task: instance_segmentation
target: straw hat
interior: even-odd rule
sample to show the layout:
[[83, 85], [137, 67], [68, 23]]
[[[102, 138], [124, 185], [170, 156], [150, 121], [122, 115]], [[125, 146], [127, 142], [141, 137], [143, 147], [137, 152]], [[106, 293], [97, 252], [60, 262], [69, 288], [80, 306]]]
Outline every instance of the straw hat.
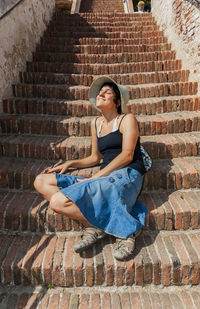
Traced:
[[126, 104], [128, 103], [129, 97], [129, 93], [127, 87], [122, 85], [117, 84], [114, 80], [107, 76], [102, 76], [94, 80], [90, 87], [89, 92], [89, 100], [92, 106], [99, 111], [100, 111], [96, 106], [96, 98], [98, 95], [102, 85], [105, 83], [108, 83], [113, 82], [118, 88], [120, 93], [121, 101], [121, 111], [124, 113], [128, 112], [127, 111]]

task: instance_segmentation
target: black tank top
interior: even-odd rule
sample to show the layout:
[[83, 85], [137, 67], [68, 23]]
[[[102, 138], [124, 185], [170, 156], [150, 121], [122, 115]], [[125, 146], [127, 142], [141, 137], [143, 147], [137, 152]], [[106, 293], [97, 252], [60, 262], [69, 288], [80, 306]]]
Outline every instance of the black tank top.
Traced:
[[[102, 137], [97, 136], [98, 144], [98, 148], [99, 152], [103, 155], [103, 161], [100, 167], [100, 169], [104, 168], [107, 165], [117, 156], [122, 152], [122, 134], [119, 130], [123, 116], [122, 118], [119, 125], [118, 130], [117, 130], [106, 135]], [[134, 169], [138, 171], [142, 174], [144, 174], [145, 170], [141, 153], [140, 148], [140, 138], [139, 136], [136, 145], [132, 162], [125, 167], [129, 167]], [[95, 122], [95, 127], [96, 125], [96, 120]], [[97, 131], [97, 126], [96, 129]]]

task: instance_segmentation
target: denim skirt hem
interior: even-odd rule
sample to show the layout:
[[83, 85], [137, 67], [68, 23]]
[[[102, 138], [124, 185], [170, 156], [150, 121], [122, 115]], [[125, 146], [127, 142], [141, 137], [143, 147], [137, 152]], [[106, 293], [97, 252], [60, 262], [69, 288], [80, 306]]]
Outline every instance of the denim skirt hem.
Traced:
[[122, 238], [126, 238], [131, 234], [142, 228], [145, 224], [145, 218], [148, 212], [146, 206], [136, 199], [141, 189], [143, 177], [138, 171], [130, 168], [125, 168], [112, 172], [110, 175], [93, 179], [86, 180], [78, 183], [76, 179], [85, 178], [71, 175], [56, 174], [57, 184], [63, 194], [75, 203], [79, 208], [81, 212], [89, 224], [102, 230], [116, 237]]

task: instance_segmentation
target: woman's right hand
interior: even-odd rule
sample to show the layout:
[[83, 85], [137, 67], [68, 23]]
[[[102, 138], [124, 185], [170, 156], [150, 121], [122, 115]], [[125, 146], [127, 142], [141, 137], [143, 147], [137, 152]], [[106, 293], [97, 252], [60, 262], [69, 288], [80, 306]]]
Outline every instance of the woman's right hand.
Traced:
[[62, 164], [54, 167], [50, 167], [46, 169], [45, 170], [44, 172], [48, 174], [50, 173], [57, 172], [61, 174], [64, 174], [68, 169], [70, 167], [69, 162], [66, 162]]

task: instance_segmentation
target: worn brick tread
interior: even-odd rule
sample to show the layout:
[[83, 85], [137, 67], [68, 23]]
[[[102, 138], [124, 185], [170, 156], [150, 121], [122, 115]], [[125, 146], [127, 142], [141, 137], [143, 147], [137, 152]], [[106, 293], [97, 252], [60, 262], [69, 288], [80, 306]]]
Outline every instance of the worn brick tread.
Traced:
[[188, 95], [184, 96], [172, 96], [162, 97], [146, 98], [142, 98], [133, 100], [129, 100], [128, 107], [128, 111], [131, 112], [136, 115], [154, 115], [158, 114], [175, 112], [180, 111], [196, 111], [200, 110], [200, 98], [199, 96], [191, 95]]
[[149, 45], [150, 44], [157, 44], [166, 43], [168, 42], [167, 38], [162, 36], [158, 37], [142, 38], [143, 37], [135, 38], [114, 38], [88, 37], [77, 38], [71, 37], [72, 38], [62, 37], [48, 37], [46, 36], [41, 39], [41, 43], [44, 44], [49, 43], [54, 44], [58, 44], [62, 43], [63, 45], [67, 45], [71, 46], [72, 45], [88, 45], [86, 44], [113, 45], [119, 44], [123, 45], [126, 44], [130, 45], [135, 44], [133, 45], [145, 44]]
[[89, 24], [84, 26], [84, 25], [79, 26], [78, 24], [76, 27], [76, 29], [74, 29], [74, 27], [69, 24], [65, 24], [61, 26], [58, 25], [51, 22], [50, 22], [47, 28], [46, 32], [51, 31], [56, 31], [60, 32], [69, 31], [73, 32], [74, 31], [79, 31], [80, 33], [85, 32], [105, 32], [125, 31], [129, 32], [131, 31], [138, 32], [138, 31], [142, 32], [155, 31], [159, 31], [159, 26], [157, 25], [146, 26], [144, 25], [139, 25], [137, 26], [133, 25], [119, 26], [121, 25], [115, 26], [111, 24], [107, 26], [99, 26], [89, 25]]
[[[79, 236], [69, 234], [65, 233], [45, 235], [29, 235], [25, 234], [17, 235], [0, 235], [0, 243], [8, 245], [1, 248], [1, 257], [0, 261], [1, 269], [1, 276], [0, 280], [2, 285], [28, 285], [50, 285], [63, 287], [92, 286], [98, 285], [97, 280], [101, 286], [146, 285], [148, 284], [169, 286], [170, 285], [196, 285], [200, 283], [199, 269], [200, 261], [200, 232], [196, 231], [186, 232], [182, 231], [172, 232], [168, 231], [156, 233], [148, 231], [144, 232], [136, 239], [136, 246], [133, 258], [128, 261], [122, 262], [115, 262], [113, 255], [114, 237], [107, 237], [94, 246], [94, 248], [89, 250], [80, 256], [73, 253], [73, 247]], [[121, 277], [121, 269], [124, 273]]]
[[60, 159], [67, 160], [83, 158], [91, 154], [91, 137], [72, 137], [66, 138], [62, 136], [55, 136], [47, 135], [43, 136], [33, 135], [20, 135], [16, 136], [12, 135], [0, 135], [0, 156], [15, 157], [20, 158], [33, 158], [49, 160], [53, 160]]
[[[104, 32], [100, 31], [90, 32], [92, 31], [85, 32], [81, 31], [80, 33], [77, 29], [73, 29], [75, 30], [71, 32], [69, 31], [47, 31], [44, 36], [44, 40], [49, 38], [50, 37], [55, 39], [56, 38], [62, 38], [70, 40], [73, 36], [74, 39], [79, 39], [87, 37], [88, 38], [102, 38], [109, 39], [107, 38], [118, 39], [128, 39], [139, 38], [141, 39], [154, 37], [155, 39], [160, 38], [164, 38], [163, 31], [150, 31], [146, 32], [136, 31], [127, 31], [125, 32], [118, 29], [112, 32], [108, 31], [104, 31]], [[163, 41], [166, 42], [166, 40]]]
[[33, 53], [33, 61], [45, 61], [49, 62], [82, 63], [90, 63], [88, 64], [96, 63], [94, 64], [101, 63], [108, 64], [110, 63], [131, 62], [135, 61], [136, 62], [146, 61], [171, 60], [175, 59], [175, 51], [158, 51], [156, 52], [130, 53], [126, 54], [122, 53], [113, 54], [115, 53], [103, 54], [90, 54], [86, 55], [81, 53], [65, 53], [59, 52], [55, 53], [49, 52], [37, 52]]
[[184, 287], [180, 286], [172, 289], [165, 287], [166, 288], [133, 287], [119, 288], [102, 288], [98, 287], [86, 288], [71, 288], [63, 289], [54, 287], [47, 289], [43, 287], [38, 287], [35, 289], [32, 287], [11, 287], [7, 288], [3, 287], [0, 293], [0, 309], [9, 308], [11, 302], [14, 298], [17, 308], [21, 308], [27, 304], [28, 308], [34, 305], [34, 309], [44, 309], [61, 308], [86, 309], [117, 309], [115, 308], [130, 309], [136, 308], [145, 309], [164, 309], [162, 308], [174, 309], [174, 304], [178, 305], [177, 309], [199, 309], [200, 294], [199, 290], [199, 286], [195, 287]]
[[[68, 117], [60, 115], [38, 115], [26, 114], [27, 115], [2, 114], [0, 117], [0, 129], [1, 133], [27, 134], [58, 135], [67, 137], [70, 136], [91, 136], [91, 121], [95, 116], [75, 117]], [[137, 115], [138, 122], [141, 136], [157, 135], [179, 133], [198, 131], [200, 130], [200, 116], [198, 111], [179, 111], [155, 115]]]
[[[177, 190], [181, 189], [198, 188], [200, 187], [200, 157], [180, 157], [182, 158], [164, 159], [154, 160], [152, 170], [148, 172], [144, 179], [143, 190], [146, 191], [156, 191], [160, 189], [169, 190]], [[19, 158], [14, 160], [8, 157], [1, 157], [2, 166], [0, 168], [0, 188], [33, 189], [33, 183], [35, 176], [41, 172], [47, 167], [57, 162], [53, 161]], [[78, 175], [86, 177], [90, 177], [99, 170], [99, 166], [96, 167], [71, 171], [73, 175]]]
[[59, 23], [63, 22], [65, 24], [69, 22], [72, 23], [72, 22], [81, 23], [86, 23], [90, 24], [99, 23], [105, 23], [107, 24], [112, 23], [116, 23], [120, 24], [124, 22], [128, 23], [128, 22], [133, 24], [137, 23], [141, 23], [143, 25], [147, 22], [154, 24], [156, 23], [154, 17], [150, 14], [138, 14], [134, 13], [134, 15], [132, 14], [122, 14], [118, 13], [100, 14], [94, 13], [88, 14], [84, 14], [80, 13], [76, 15], [69, 15], [67, 16], [62, 14], [55, 16], [52, 20], [52, 22]]
[[139, 19], [134, 21], [128, 20], [117, 21], [111, 20], [110, 21], [106, 20], [96, 19], [88, 21], [85, 19], [83, 19], [79, 18], [79, 20], [75, 20], [71, 19], [70, 21], [67, 21], [60, 19], [55, 22], [54, 20], [51, 24], [53, 26], [60, 26], [58, 27], [66, 26], [67, 23], [71, 25], [70, 26], [78, 27], [85, 26], [90, 26], [91, 28], [96, 26], [97, 27], [101, 26], [110, 27], [108, 26], [114, 27], [131, 26], [135, 27], [135, 26], [139, 27], [142, 23], [142, 26], [156, 26], [156, 24], [154, 21], [150, 20], [139, 20]]
[[113, 18], [113, 20], [119, 19], [123, 21], [123, 19], [127, 21], [132, 21], [132, 22], [137, 20], [142, 21], [146, 20], [155, 21], [154, 18], [151, 13], [147, 14], [141, 14], [136, 12], [127, 14], [126, 13], [118, 12], [112, 13], [114, 12], [106, 12], [108, 13], [102, 12], [88, 12], [90, 13], [85, 12], [81, 12], [77, 14], [71, 15], [64, 15], [63, 13], [55, 12], [57, 13], [53, 16], [53, 20], [58, 21], [62, 20], [66, 22], [69, 21], [76, 20], [74, 21], [80, 20], [80, 17], [85, 19], [82, 20], [92, 21], [95, 20], [103, 20], [103, 19], [108, 22], [109, 22], [109, 18]]
[[120, 0], [110, 0], [109, 2], [106, 0], [101, 0], [101, 2], [97, 1], [94, 1], [86, 0], [80, 4], [80, 12], [93, 12], [93, 13], [97, 11], [97, 12], [102, 11], [106, 12], [107, 10], [110, 14], [110, 12], [123, 12], [124, 14], [124, 3]]
[[[21, 135], [5, 134], [0, 136], [0, 156], [23, 158], [32, 158], [50, 160], [62, 159], [65, 160], [73, 160], [83, 158], [91, 154], [91, 137], [81, 137], [73, 136], [66, 138], [62, 136], [40, 135], [42, 136], [34, 135]], [[148, 152], [153, 159], [164, 159], [191, 156], [198, 156], [200, 151], [200, 137], [199, 132], [191, 132], [189, 133], [172, 134], [148, 136], [142, 136], [141, 141]]]
[[[37, 72], [20, 72], [20, 82], [26, 84], [52, 84], [77, 85], [90, 86], [92, 82], [98, 76], [89, 74], [88, 75], [84, 74], [69, 74], [65, 73]], [[135, 84], [133, 85], [140, 84], [156, 83], [171, 82], [184, 82], [188, 81], [189, 72], [184, 70], [176, 70], [172, 71], [168, 71], [140, 73], [120, 74], [116, 75], [112, 74], [109, 76], [116, 81], [121, 84]]]
[[48, 43], [50, 44], [41, 44], [37, 46], [36, 51], [57, 52], [65, 52], [78, 53], [99, 54], [111, 53], [116, 52], [116, 53], [131, 52], [144, 52], [163, 51], [167, 51], [171, 50], [171, 43], [152, 44], [138, 45], [119, 45], [121, 44], [115, 45], [75, 45], [71, 46], [59, 44], [54, 44]]
[[118, 64], [120, 63], [110, 64], [95, 64], [89, 63], [85, 64], [79, 63], [74, 63], [68, 64], [70, 63], [54, 62], [27, 62], [27, 72], [47, 72], [56, 73], [79, 74], [101, 75], [112, 74], [119, 74], [132, 73], [130, 74], [142, 72], [144, 73], [151, 72], [178, 70], [181, 70], [181, 60], [161, 60], [159, 61], [133, 62]]
[[[7, 231], [45, 233], [65, 232], [68, 231], [72, 232], [82, 230], [82, 225], [76, 221], [70, 219], [64, 216], [55, 213], [48, 207], [48, 203], [40, 196], [34, 192], [28, 192], [10, 191], [0, 190], [0, 231], [4, 232]], [[166, 191], [142, 193], [139, 198], [147, 207], [149, 211], [146, 221], [145, 229], [156, 231], [167, 230], [165, 231], [180, 230], [192, 230], [199, 229], [200, 225], [200, 207], [199, 203], [200, 193], [200, 189], [194, 189], [192, 190], [180, 190], [172, 192]]]
[[[85, 100], [78, 100], [74, 101], [57, 99], [35, 98], [29, 98], [19, 97], [17, 98], [11, 98], [3, 101], [3, 109], [4, 113], [15, 114], [40, 114], [74, 116], [72, 117], [81, 116], [91, 116], [98, 115], [97, 111], [91, 107], [89, 101]], [[196, 111], [200, 110], [200, 97], [193, 95], [186, 95], [184, 96], [173, 96], [148, 98], [129, 100], [128, 107], [128, 111], [136, 115], [154, 115], [163, 113], [167, 113], [179, 111]]]
[[[13, 86], [14, 96], [19, 97], [24, 97], [22, 96], [31, 97], [54, 98], [76, 100], [88, 100], [89, 87], [83, 86], [58, 85], [34, 84], [18, 84]], [[133, 85], [128, 85], [130, 99], [157, 97], [179, 95], [196, 95], [197, 93], [198, 84], [195, 82], [175, 82], [173, 83], [161, 83]]]

